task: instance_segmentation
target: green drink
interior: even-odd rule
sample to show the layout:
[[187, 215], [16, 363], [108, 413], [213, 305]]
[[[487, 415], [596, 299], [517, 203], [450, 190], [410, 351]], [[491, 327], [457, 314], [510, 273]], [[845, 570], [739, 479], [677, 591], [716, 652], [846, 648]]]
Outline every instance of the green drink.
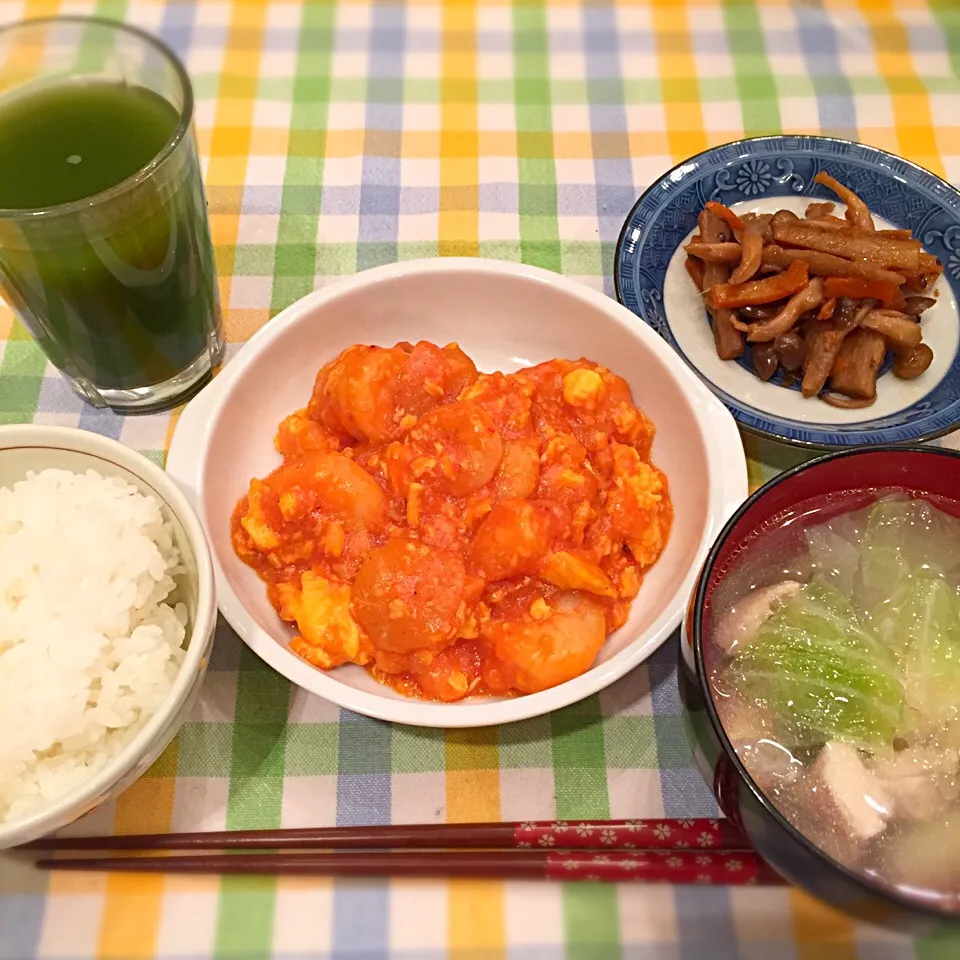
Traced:
[[0, 100], [0, 208], [23, 209], [47, 208], [91, 197], [120, 183], [150, 163], [175, 132], [179, 118], [176, 110], [162, 97], [143, 87], [129, 86], [119, 82], [83, 79], [55, 84]]
[[102, 21], [68, 19], [21, 24], [0, 33], [0, 44], [17, 32], [46, 30], [45, 42], [63, 46], [62, 30], [77, 32], [75, 55], [93, 69], [67, 71], [8, 86], [0, 100], [0, 288], [52, 361], [81, 395], [94, 403], [124, 410], [145, 410], [171, 405], [206, 381], [222, 353], [219, 307], [203, 189], [190, 121], [193, 101], [184, 70], [166, 49], [144, 34]]

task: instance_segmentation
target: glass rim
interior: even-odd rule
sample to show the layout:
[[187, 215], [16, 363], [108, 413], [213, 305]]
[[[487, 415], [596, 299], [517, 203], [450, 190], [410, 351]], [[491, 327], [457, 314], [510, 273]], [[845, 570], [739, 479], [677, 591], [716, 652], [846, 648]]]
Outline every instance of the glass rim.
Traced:
[[[192, 83], [184, 64], [174, 51], [160, 39], [147, 31], [120, 21], [98, 16], [64, 15], [25, 19], [0, 27], [0, 41], [19, 30], [58, 24], [91, 25], [130, 35], [158, 51], [173, 68], [183, 91], [183, 104], [179, 111], [177, 126], [162, 147], [149, 162], [118, 183], [93, 195], [66, 203], [34, 208], [0, 208], [0, 220], [28, 220], [43, 219], [86, 211], [118, 197], [149, 179], [175, 151], [189, 131], [194, 111], [194, 97]], [[6, 95], [0, 95], [1, 102]]]

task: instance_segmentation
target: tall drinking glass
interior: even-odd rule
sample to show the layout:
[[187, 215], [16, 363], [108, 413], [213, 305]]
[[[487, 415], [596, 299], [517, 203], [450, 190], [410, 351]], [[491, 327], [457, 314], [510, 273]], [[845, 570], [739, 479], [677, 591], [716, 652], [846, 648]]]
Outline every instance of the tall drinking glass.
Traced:
[[65, 17], [25, 22], [0, 29], [0, 290], [47, 355], [78, 394], [93, 404], [133, 413], [173, 406], [204, 384], [222, 358], [223, 340], [214, 261], [192, 121], [195, 100], [185, 67], [160, 41], [139, 30], [104, 19]]

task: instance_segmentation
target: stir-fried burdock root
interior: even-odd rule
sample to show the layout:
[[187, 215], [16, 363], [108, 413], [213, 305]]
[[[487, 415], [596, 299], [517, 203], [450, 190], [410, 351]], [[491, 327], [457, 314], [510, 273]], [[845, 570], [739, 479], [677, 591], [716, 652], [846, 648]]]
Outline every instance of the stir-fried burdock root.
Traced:
[[811, 202], [802, 218], [787, 209], [771, 214], [738, 214], [719, 202], [710, 201], [698, 219], [699, 231], [685, 247], [687, 270], [710, 315], [718, 356], [724, 360], [740, 357], [749, 342], [753, 369], [760, 379], [767, 380], [783, 369], [785, 386], [799, 379], [804, 397], [819, 396], [832, 406], [865, 407], [875, 402], [877, 376], [888, 351], [894, 352], [893, 375], [910, 380], [926, 372], [934, 355], [922, 340], [921, 315], [937, 302], [934, 289], [943, 267], [906, 229], [877, 229], [866, 203], [848, 188], [823, 171], [815, 181], [833, 191], [846, 206], [844, 219], [835, 214], [835, 202]]
[[[744, 353], [744, 337], [734, 326], [735, 315], [728, 308], [709, 308], [711, 316], [711, 324], [718, 356], [724, 360], [736, 359]], [[704, 210], [699, 217], [700, 238], [704, 243], [712, 245], [723, 245], [730, 239], [731, 235], [723, 221], [710, 210]], [[701, 292], [714, 287], [728, 280], [730, 273], [729, 265], [722, 262], [706, 261], [703, 266], [702, 279], [699, 288]]]

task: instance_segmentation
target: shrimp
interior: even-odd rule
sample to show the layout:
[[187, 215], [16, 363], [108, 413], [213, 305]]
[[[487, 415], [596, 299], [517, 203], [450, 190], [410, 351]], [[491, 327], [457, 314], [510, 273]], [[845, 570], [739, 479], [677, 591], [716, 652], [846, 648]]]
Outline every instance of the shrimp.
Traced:
[[265, 482], [268, 488], [276, 494], [279, 510], [285, 520], [294, 521], [319, 511], [336, 517], [351, 526], [362, 526], [373, 530], [382, 526], [388, 506], [386, 494], [371, 476], [352, 460], [340, 454], [323, 451], [311, 451], [296, 459], [289, 461], [269, 475]]
[[455, 496], [466, 496], [480, 489], [494, 477], [503, 455], [503, 441], [490, 417], [475, 403], [461, 400], [434, 409], [424, 416], [410, 432], [405, 442], [405, 458], [414, 479], [434, 484], [437, 489]]
[[480, 663], [479, 652], [474, 643], [460, 641], [442, 651], [430, 660], [428, 664], [412, 671], [423, 695], [443, 702], [450, 702], [458, 700], [469, 694], [480, 682]]
[[466, 607], [467, 575], [462, 560], [456, 554], [432, 549], [414, 540], [395, 539], [372, 551], [358, 570], [351, 592], [351, 608], [355, 620], [369, 636], [376, 647], [395, 654], [407, 654], [420, 650], [437, 652], [447, 646], [457, 634], [464, 621]]
[[406, 416], [419, 417], [445, 401], [456, 398], [463, 389], [475, 381], [478, 375], [473, 363], [454, 342], [442, 348], [426, 341], [420, 341], [412, 348], [399, 380], [396, 402]]
[[248, 496], [235, 513], [233, 536], [235, 546], [243, 549], [243, 557], [264, 554], [274, 569], [290, 564], [309, 565], [325, 560], [339, 576], [351, 576], [362, 558], [386, 530], [389, 501], [382, 489], [361, 467], [342, 454], [313, 450], [279, 467], [263, 480], [252, 479]]
[[538, 436], [534, 435], [504, 442], [502, 461], [493, 482], [494, 491], [498, 501], [512, 498], [527, 499], [533, 496], [537, 488], [540, 471], [540, 441]]
[[491, 691], [502, 693], [512, 689], [525, 693], [537, 692], [570, 680], [588, 670], [606, 641], [606, 624], [603, 610], [599, 604], [582, 594], [573, 591], [561, 593], [551, 604], [541, 598], [535, 599], [526, 614], [520, 618], [495, 618], [485, 625], [482, 636], [490, 646], [495, 660], [484, 667], [484, 681]]
[[315, 382], [313, 394], [307, 408], [308, 415], [336, 433], [355, 440], [382, 443], [397, 439], [403, 433], [402, 416], [396, 402], [400, 376], [407, 363], [408, 355], [401, 347], [386, 348], [362, 345], [355, 345], [342, 352], [332, 363], [322, 368]]
[[539, 562], [548, 549], [550, 536], [550, 517], [546, 512], [522, 500], [507, 500], [495, 506], [479, 525], [470, 545], [467, 556], [470, 567], [487, 580], [497, 580], [525, 573], [534, 574]]
[[477, 377], [476, 367], [455, 343], [442, 348], [423, 341], [414, 346], [404, 343], [390, 348], [356, 345], [344, 351], [318, 373], [307, 414], [335, 433], [356, 441], [380, 444], [402, 438], [423, 414], [447, 400], [454, 398]]

